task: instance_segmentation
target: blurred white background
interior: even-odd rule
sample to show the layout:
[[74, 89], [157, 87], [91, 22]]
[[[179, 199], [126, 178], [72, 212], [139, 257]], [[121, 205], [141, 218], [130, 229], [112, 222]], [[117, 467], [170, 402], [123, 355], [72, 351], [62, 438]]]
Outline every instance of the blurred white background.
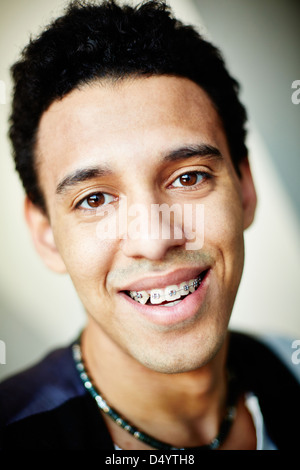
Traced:
[[[292, 82], [300, 78], [299, 53], [299, 7], [297, 2], [280, 0], [265, 2], [254, 0], [170, 0], [170, 4], [179, 18], [196, 26], [221, 48], [231, 72], [242, 84], [242, 99], [249, 111], [249, 150], [259, 201], [255, 223], [246, 233], [246, 260], [244, 273], [231, 321], [232, 328], [259, 333], [266, 332], [300, 339], [300, 289], [298, 285], [300, 279], [299, 216], [300, 201], [298, 188], [299, 168], [299, 143], [300, 105], [291, 103]], [[0, 158], [1, 192], [0, 339], [6, 343], [6, 365], [0, 364], [0, 379], [36, 361], [51, 348], [68, 343], [76, 336], [84, 324], [85, 316], [69, 278], [49, 272], [35, 252], [23, 218], [23, 191], [12, 162], [10, 146], [7, 136], [11, 88], [9, 69], [31, 36], [35, 35], [54, 18], [61, 14], [67, 2], [63, 0], [11, 0], [0, 4], [0, 83], [5, 84], [5, 101], [0, 97]]]

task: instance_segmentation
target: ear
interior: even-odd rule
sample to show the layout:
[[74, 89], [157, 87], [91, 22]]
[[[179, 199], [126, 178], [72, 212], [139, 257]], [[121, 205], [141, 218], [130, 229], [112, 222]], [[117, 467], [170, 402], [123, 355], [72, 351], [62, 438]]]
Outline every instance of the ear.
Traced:
[[240, 181], [242, 194], [242, 198], [244, 213], [244, 229], [247, 229], [252, 223], [254, 219], [255, 212], [257, 201], [256, 193], [251, 171], [249, 163], [248, 158], [246, 158], [240, 163], [239, 167], [241, 172]]
[[37, 206], [30, 201], [26, 196], [24, 208], [26, 221], [30, 230], [33, 241], [36, 249], [39, 254], [47, 266], [52, 270], [59, 273], [65, 273], [66, 269], [65, 265], [56, 247], [49, 219], [45, 213]]

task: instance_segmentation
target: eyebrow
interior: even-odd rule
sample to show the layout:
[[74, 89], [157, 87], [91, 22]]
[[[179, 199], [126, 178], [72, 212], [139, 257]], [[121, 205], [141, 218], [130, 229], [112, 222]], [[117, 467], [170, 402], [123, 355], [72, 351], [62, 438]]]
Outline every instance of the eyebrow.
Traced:
[[174, 150], [166, 154], [163, 159], [165, 161], [175, 161], [187, 158], [196, 157], [194, 156], [203, 157], [213, 157], [214, 159], [221, 160], [223, 159], [221, 152], [215, 147], [208, 144], [200, 143], [202, 144], [198, 144], [188, 145]]
[[112, 170], [106, 167], [100, 167], [96, 166], [98, 167], [93, 167], [75, 170], [74, 172], [66, 176], [57, 186], [56, 190], [56, 194], [61, 194], [66, 192], [73, 187], [78, 184], [86, 181], [102, 177], [110, 175], [113, 173]]
[[[94, 179], [112, 175], [113, 171], [107, 166], [102, 167], [98, 166], [85, 168], [76, 170], [62, 179], [57, 186], [56, 190], [56, 194], [60, 195], [65, 193], [73, 187], [80, 183]], [[202, 144], [196, 144], [184, 146], [170, 151], [163, 155], [162, 162], [176, 161], [194, 157], [211, 157], [218, 160], [222, 160], [223, 158], [221, 153], [216, 147], [206, 144], [200, 143]]]

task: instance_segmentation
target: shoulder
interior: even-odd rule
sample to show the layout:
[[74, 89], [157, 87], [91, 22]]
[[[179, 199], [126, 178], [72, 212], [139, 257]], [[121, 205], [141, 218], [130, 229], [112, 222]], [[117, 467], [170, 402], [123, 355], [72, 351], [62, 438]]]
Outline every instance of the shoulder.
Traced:
[[71, 398], [52, 409], [34, 414], [8, 425], [4, 429], [0, 430], [0, 450], [113, 450], [114, 446], [109, 433], [95, 401], [89, 394], [85, 394]]
[[267, 374], [267, 368], [272, 373], [285, 370], [289, 373], [300, 383], [300, 339], [291, 338], [284, 336], [269, 334], [247, 334], [233, 331], [230, 337], [229, 355], [231, 360], [236, 364], [245, 369], [246, 364], [249, 367], [253, 366], [257, 370], [261, 369]]
[[243, 391], [253, 393], [257, 397], [266, 428], [269, 436], [278, 449], [297, 449], [299, 432], [298, 427], [300, 417], [299, 394], [300, 390], [299, 377], [299, 362], [293, 356], [295, 341], [287, 338], [281, 338], [273, 336], [252, 336], [234, 332], [230, 336], [228, 359], [228, 365], [238, 380], [239, 385]]
[[85, 393], [84, 388], [78, 376], [73, 360], [71, 346], [55, 350], [48, 355], [40, 362], [34, 366], [24, 371], [9, 378], [0, 384], [0, 425], [3, 426], [20, 420], [32, 415], [53, 409], [71, 398]]
[[268, 334], [270, 335], [263, 335], [258, 337], [259, 341], [260, 341], [270, 349], [281, 361], [293, 375], [297, 380], [300, 384], [300, 334], [298, 339], [292, 338], [284, 336], [274, 335]]
[[94, 449], [113, 449], [113, 444], [95, 401], [86, 391], [81, 381], [73, 359], [71, 346], [53, 351], [35, 366], [6, 380], [0, 384], [0, 449], [4, 450], [29, 449], [35, 450]]

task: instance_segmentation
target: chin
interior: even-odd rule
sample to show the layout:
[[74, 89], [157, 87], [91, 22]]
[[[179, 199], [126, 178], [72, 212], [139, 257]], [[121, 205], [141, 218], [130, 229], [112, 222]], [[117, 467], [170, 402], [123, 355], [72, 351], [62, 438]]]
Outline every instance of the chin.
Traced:
[[185, 346], [184, 344], [180, 345], [161, 344], [156, 348], [150, 347], [147, 352], [144, 348], [142, 354], [134, 354], [136, 360], [147, 368], [159, 373], [168, 374], [177, 374], [191, 372], [202, 368], [210, 363], [219, 354], [225, 343], [225, 339], [227, 335], [227, 329], [222, 335], [214, 336], [212, 339], [209, 334], [202, 338], [191, 339]]

